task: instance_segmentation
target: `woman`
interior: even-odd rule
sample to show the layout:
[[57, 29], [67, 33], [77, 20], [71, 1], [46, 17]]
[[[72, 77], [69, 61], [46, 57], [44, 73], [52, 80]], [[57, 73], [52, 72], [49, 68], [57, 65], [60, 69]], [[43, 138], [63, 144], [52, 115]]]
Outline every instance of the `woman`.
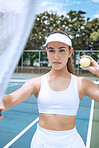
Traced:
[[[49, 62], [52, 67], [51, 71], [44, 75], [40, 77], [34, 78], [28, 81], [19, 89], [12, 93], [8, 95], [4, 95], [4, 97], [0, 106], [1, 110], [8, 110], [14, 106], [24, 101], [29, 98], [33, 93], [37, 99], [38, 104], [39, 116], [39, 124], [37, 125], [37, 129], [32, 140], [31, 144], [31, 148], [81, 148], [85, 148], [84, 142], [78, 133], [75, 126], [76, 116], [80, 101], [83, 96], [86, 95], [97, 101], [99, 101], [99, 87], [96, 85], [90, 80], [86, 78], [80, 77], [76, 77], [73, 73], [74, 71], [72, 62], [71, 58], [73, 51], [71, 39], [69, 37], [64, 31], [60, 29], [60, 31], [58, 28], [58, 30], [54, 32], [47, 38], [46, 45], [46, 49], [49, 61]], [[91, 57], [91, 64], [92, 65], [87, 68], [81, 67], [83, 69], [88, 70], [94, 74], [98, 77], [99, 77], [99, 66]]]

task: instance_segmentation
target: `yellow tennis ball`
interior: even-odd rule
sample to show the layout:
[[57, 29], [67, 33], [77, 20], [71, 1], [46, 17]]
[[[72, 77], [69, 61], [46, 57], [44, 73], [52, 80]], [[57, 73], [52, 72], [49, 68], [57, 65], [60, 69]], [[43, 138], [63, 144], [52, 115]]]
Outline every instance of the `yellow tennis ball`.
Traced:
[[84, 67], [88, 67], [91, 63], [90, 59], [86, 57], [84, 57], [80, 59], [80, 65]]

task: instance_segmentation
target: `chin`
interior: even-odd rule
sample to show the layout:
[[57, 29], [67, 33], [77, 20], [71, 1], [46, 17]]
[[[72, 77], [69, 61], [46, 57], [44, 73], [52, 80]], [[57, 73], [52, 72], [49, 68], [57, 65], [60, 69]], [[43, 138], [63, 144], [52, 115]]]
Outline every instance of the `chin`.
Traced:
[[57, 66], [53, 66], [51, 67], [55, 70], [60, 70], [64, 68], [65, 67], [60, 66], [56, 67]]

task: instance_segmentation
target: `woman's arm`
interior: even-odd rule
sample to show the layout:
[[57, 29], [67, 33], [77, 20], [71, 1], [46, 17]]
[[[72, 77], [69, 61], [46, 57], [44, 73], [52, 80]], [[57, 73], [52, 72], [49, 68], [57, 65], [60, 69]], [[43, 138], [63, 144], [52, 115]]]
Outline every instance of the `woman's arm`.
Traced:
[[22, 87], [15, 91], [7, 95], [4, 95], [1, 105], [2, 107], [3, 105], [4, 110], [8, 110], [12, 108], [14, 106], [23, 102], [29, 98], [32, 94], [36, 95], [38, 84], [40, 80], [40, 78], [35, 78], [28, 80]]
[[[86, 95], [98, 102], [99, 102], [99, 86], [98, 86], [90, 80], [86, 78], [82, 78], [81, 81], [83, 87], [84, 93], [84, 95]], [[91, 65], [89, 67], [85, 68], [81, 66], [80, 66], [83, 70], [87, 70], [92, 73], [98, 77], [99, 77], [99, 66], [97, 62], [92, 58], [88, 56], [81, 56], [84, 57], [89, 57], [91, 60]]]
[[99, 86], [98, 86], [93, 82], [90, 80], [86, 78], [81, 78], [82, 88], [83, 93], [84, 91], [84, 95], [86, 95], [98, 102], [99, 102]]

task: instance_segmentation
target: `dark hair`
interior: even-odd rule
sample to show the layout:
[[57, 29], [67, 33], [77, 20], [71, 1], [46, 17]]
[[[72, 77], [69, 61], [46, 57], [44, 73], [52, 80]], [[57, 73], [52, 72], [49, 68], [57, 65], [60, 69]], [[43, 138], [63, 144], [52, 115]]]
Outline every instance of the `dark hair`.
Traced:
[[68, 33], [63, 30], [63, 28], [60, 28], [56, 30], [51, 33], [50, 35], [53, 34], [58, 33], [66, 35], [70, 40], [71, 40], [71, 39], [68, 34]]
[[[67, 68], [67, 69], [70, 73], [74, 74], [74, 66], [72, 60], [72, 55], [69, 59], [68, 57]], [[53, 34], [58, 33], [66, 35], [69, 39], [71, 39], [67, 33], [67, 32], [64, 31], [63, 28], [60, 28], [56, 30], [51, 33], [50, 35]], [[71, 49], [70, 45], [69, 47], [69, 51]]]

